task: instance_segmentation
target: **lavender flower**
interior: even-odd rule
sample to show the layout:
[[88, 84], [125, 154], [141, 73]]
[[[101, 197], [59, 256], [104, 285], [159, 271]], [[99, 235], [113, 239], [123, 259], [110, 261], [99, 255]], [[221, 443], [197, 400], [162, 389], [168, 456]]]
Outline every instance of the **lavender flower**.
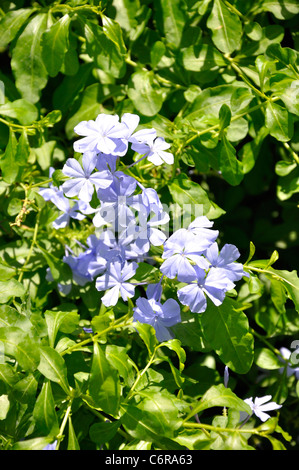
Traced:
[[138, 266], [136, 262], [127, 262], [123, 263], [120, 261], [114, 261], [116, 262], [110, 263], [105, 274], [96, 279], [96, 289], [99, 291], [107, 291], [102, 299], [103, 304], [108, 307], [116, 305], [120, 294], [124, 301], [125, 301], [134, 296], [135, 290], [135, 286], [127, 281], [134, 276]]
[[157, 166], [165, 163], [169, 164], [173, 164], [174, 160], [173, 154], [165, 151], [170, 148], [170, 144], [167, 143], [163, 137], [158, 137], [154, 139], [148, 136], [146, 141], [142, 142], [136, 142], [132, 143], [132, 149], [145, 157], [152, 163]]
[[232, 282], [240, 280], [244, 276], [249, 276], [243, 269], [243, 265], [240, 263], [236, 263], [235, 260], [239, 258], [240, 254], [238, 250], [234, 245], [228, 244], [224, 245], [219, 254], [219, 251], [217, 243], [214, 243], [206, 250], [205, 255], [208, 260], [212, 266], [223, 272]]
[[63, 183], [62, 188], [67, 197], [71, 197], [78, 196], [80, 200], [87, 202], [91, 201], [94, 189], [104, 188], [105, 189], [111, 185], [113, 181], [111, 173], [107, 170], [99, 171], [93, 173], [96, 163], [96, 159], [89, 153], [84, 153], [82, 160], [83, 169], [77, 160], [73, 158], [69, 158], [65, 164], [62, 170], [63, 173], [71, 178]]
[[205, 311], [207, 307], [207, 302], [206, 295], [217, 306], [221, 305], [225, 297], [226, 291], [231, 289], [234, 287], [234, 283], [227, 278], [224, 273], [218, 272], [215, 268], [211, 268], [207, 274], [205, 271], [197, 266], [193, 266], [192, 268], [194, 272], [193, 279], [193, 283], [188, 275], [188, 281], [191, 281], [191, 283], [179, 289], [177, 293], [179, 299], [182, 304], [188, 306], [193, 313], [201, 313]]
[[140, 297], [136, 302], [136, 306], [134, 310], [133, 320], [149, 324], [154, 327], [158, 341], [166, 341], [172, 339], [173, 335], [169, 329], [172, 325], [173, 326], [181, 321], [180, 310], [179, 304], [173, 299], [169, 299], [163, 304], [153, 298], [148, 299]]
[[192, 262], [195, 263], [203, 269], [208, 269], [209, 265], [207, 261], [202, 255], [204, 251], [212, 242], [208, 240], [197, 240], [196, 236], [186, 229], [179, 229], [171, 235], [164, 245], [164, 250], [162, 258], [167, 260], [160, 267], [161, 272], [166, 276], [172, 279], [176, 277], [183, 282], [188, 282], [188, 279], [194, 279], [194, 271]]
[[117, 115], [99, 114], [95, 120], [83, 121], [74, 128], [75, 133], [85, 137], [74, 143], [74, 150], [83, 153], [87, 151], [96, 152], [96, 153], [101, 152], [105, 154], [109, 154], [122, 156], [127, 152], [128, 144], [128, 139], [134, 128], [134, 127], [138, 125], [139, 120], [138, 116], [132, 115], [130, 120], [130, 114], [124, 115], [122, 122], [119, 122], [119, 118]]

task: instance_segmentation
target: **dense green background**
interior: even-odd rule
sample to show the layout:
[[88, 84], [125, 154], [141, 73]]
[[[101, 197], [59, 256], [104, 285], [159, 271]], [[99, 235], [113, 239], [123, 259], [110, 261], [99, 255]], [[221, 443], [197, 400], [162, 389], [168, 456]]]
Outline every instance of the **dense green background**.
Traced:
[[[283, 405], [280, 428], [276, 422], [268, 430], [279, 434], [263, 441], [261, 430], [250, 442], [251, 448], [295, 448], [298, 431], [298, 389], [296, 379], [279, 375], [276, 354], [280, 346], [288, 347], [298, 338], [299, 282], [296, 272], [298, 255], [299, 134], [298, 3], [294, 0], [200, 0], [140, 0], [37, 2], [1, 1], [0, 17], [0, 79], [3, 83], [0, 110], [0, 205], [1, 209], [0, 280], [1, 321], [0, 336], [11, 361], [0, 365], [2, 411], [0, 429], [3, 448], [22, 448], [30, 438], [28, 447], [39, 448], [69, 426], [61, 447], [84, 449], [97, 446], [137, 448], [144, 441], [144, 448], [247, 448], [249, 435], [208, 436], [201, 430], [180, 430], [179, 413], [188, 414], [189, 403], [210, 392], [212, 405], [232, 407], [230, 420], [211, 410], [207, 415], [207, 423], [229, 428], [237, 426], [236, 410], [242, 409], [242, 402], [226, 396], [222, 386], [224, 363], [232, 369], [230, 385], [239, 397], [271, 393]], [[122, 115], [125, 111], [139, 114], [141, 126], [152, 127], [172, 145], [175, 161], [172, 167], [143, 164], [132, 168], [132, 172], [145, 186], [156, 188], [164, 204], [202, 203], [206, 214], [220, 231], [220, 243], [234, 243], [240, 250], [242, 263], [252, 256], [251, 280], [240, 284], [235, 299], [229, 300], [218, 310], [212, 306], [202, 318], [194, 317], [196, 329], [189, 323], [190, 314], [183, 312], [187, 325], [178, 327], [176, 333], [179, 340], [168, 347], [155, 370], [147, 365], [146, 355], [153, 359], [157, 353], [151, 331], [141, 329], [142, 342], [129, 327], [120, 334], [115, 322], [129, 311], [122, 301], [113, 313], [100, 307], [100, 295], [93, 288], [77, 289], [68, 299], [60, 295], [54, 283], [45, 282], [46, 267], [50, 266], [55, 281], [64, 281], [70, 274], [61, 261], [65, 244], [72, 245], [74, 236], [83, 243], [92, 230], [91, 224], [81, 223], [56, 232], [50, 226], [58, 212], [38, 196], [38, 186], [47, 180], [50, 165], [59, 171], [68, 157], [73, 156], [74, 126], [83, 120], [92, 119], [102, 112]], [[110, 327], [112, 336], [103, 336], [100, 346], [87, 339], [86, 350], [65, 354], [77, 340], [86, 339], [79, 327], [92, 321], [98, 334]], [[122, 430], [118, 420], [111, 424], [111, 434], [97, 421], [104, 416], [100, 409], [117, 418], [122, 396], [131, 403], [126, 411]], [[152, 373], [142, 375], [143, 399], [129, 393], [136, 371], [129, 361], [134, 359], [139, 369], [147, 368]], [[228, 332], [215, 337], [220, 315]], [[156, 273], [145, 271], [139, 278], [152, 281]], [[154, 407], [163, 399], [165, 403], [165, 414]], [[182, 370], [197, 386], [182, 381]], [[114, 389], [113, 401], [105, 404], [105, 397]], [[64, 400], [66, 395], [72, 408], [72, 420]], [[255, 382], [262, 370], [268, 370], [261, 382]], [[61, 175], [57, 170], [53, 182], [59, 186]], [[124, 364], [115, 364], [116, 350]], [[103, 386], [103, 397], [96, 392], [99, 383]], [[175, 286], [168, 285], [169, 295], [175, 293]], [[132, 152], [122, 162], [132, 162]]]

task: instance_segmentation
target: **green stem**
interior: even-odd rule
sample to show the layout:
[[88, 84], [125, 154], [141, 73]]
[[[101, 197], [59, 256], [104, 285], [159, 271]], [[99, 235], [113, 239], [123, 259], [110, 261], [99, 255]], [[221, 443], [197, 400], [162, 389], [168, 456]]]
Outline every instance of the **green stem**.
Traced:
[[182, 424], [184, 425], [183, 426], [187, 428], [198, 428], [204, 430], [204, 429], [209, 430], [216, 432], [223, 433], [229, 432], [230, 433], [234, 433], [238, 432], [238, 433], [262, 435], [264, 434], [262, 433], [256, 429], [250, 429], [230, 428], [223, 428], [207, 424], [201, 423], [186, 422]]
[[283, 142], [284, 147], [287, 149], [297, 164], [299, 165], [299, 156], [297, 154], [290, 146], [287, 142]]
[[24, 269], [27, 265], [29, 262], [33, 252], [34, 247], [37, 241], [38, 230], [39, 226], [39, 222], [40, 212], [38, 212], [36, 218], [36, 222], [33, 235], [32, 242], [26, 259], [24, 264], [21, 269], [20, 275], [19, 276], [18, 281], [21, 282], [24, 274]]
[[[205, 134], [219, 129], [219, 123], [208, 128], [201, 130], [203, 131], [198, 131], [187, 140], [182, 148], [184, 148], [190, 143], [198, 137]], [[251, 108], [244, 112], [237, 114], [231, 118], [231, 122], [232, 122], [259, 109], [260, 109], [267, 104], [267, 100]], [[272, 97], [272, 102], [279, 100], [279, 97]]]
[[289, 281], [278, 274], [277, 273], [266, 269], [258, 268], [251, 266], [247, 265], [243, 265], [245, 269], [257, 272], [264, 274], [269, 274], [278, 280], [281, 281], [285, 282], [294, 288], [297, 289], [297, 287]]
[[230, 4], [227, 0], [224, 0], [224, 4], [232, 11], [244, 21], [245, 19], [244, 15], [238, 10], [237, 9], [234, 5]]
[[29, 190], [33, 188], [42, 186], [42, 185], [51, 183], [54, 180], [51, 178], [48, 179], [38, 183], [32, 184], [34, 185], [29, 185], [28, 188]]
[[152, 364], [153, 363], [155, 358], [156, 352], [158, 348], [156, 346], [153, 353], [144, 369], [139, 373], [138, 373], [137, 377], [128, 394], [124, 402], [123, 401], [123, 405], [127, 404], [128, 402], [134, 394], [134, 391], [139, 382], [142, 377]]
[[35, 133], [36, 130], [36, 126], [32, 125], [28, 126], [17, 124], [10, 122], [2, 118], [0, 118], [0, 122], [1, 122], [7, 126], [11, 128], [15, 128], [15, 130], [19, 130], [21, 133], [23, 129], [27, 129], [26, 130], [27, 133], [31, 131]]
[[57, 437], [57, 443], [56, 450], [58, 450], [61, 442], [64, 436], [63, 437], [64, 430], [71, 412], [72, 401], [68, 406], [65, 413], [62, 423], [60, 427], [59, 433]]
[[91, 343], [101, 336], [105, 334], [118, 328], [123, 328], [127, 326], [128, 326], [128, 324], [126, 320], [123, 324], [119, 324], [119, 322], [124, 320], [125, 319], [130, 315], [128, 314], [123, 317], [118, 320], [117, 320], [110, 326], [100, 332], [99, 332], [80, 342], [75, 344], [76, 345], [71, 346], [65, 350], [61, 352], [62, 356], [69, 353], [78, 348], [80, 348], [87, 345]]

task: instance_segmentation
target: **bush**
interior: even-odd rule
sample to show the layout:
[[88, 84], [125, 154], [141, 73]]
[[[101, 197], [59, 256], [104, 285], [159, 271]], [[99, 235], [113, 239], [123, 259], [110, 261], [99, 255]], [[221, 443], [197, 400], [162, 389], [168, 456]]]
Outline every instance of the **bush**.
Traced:
[[298, 144], [299, 86], [297, 26], [299, 10], [296, 0], [198, 0], [27, 1], [3, 2], [0, 24], [0, 169], [1, 229], [0, 294], [0, 448], [10, 450], [50, 449], [71, 450], [298, 450], [298, 383], [299, 281], [296, 269], [298, 242]]

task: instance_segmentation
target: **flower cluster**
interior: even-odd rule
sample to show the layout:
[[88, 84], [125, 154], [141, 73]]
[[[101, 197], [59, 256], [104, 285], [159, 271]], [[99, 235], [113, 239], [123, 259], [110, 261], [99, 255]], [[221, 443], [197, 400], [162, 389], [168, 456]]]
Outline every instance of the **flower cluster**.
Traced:
[[[190, 307], [191, 312], [203, 312], [207, 307], [207, 296], [217, 305], [221, 305], [226, 294], [245, 273], [241, 264], [235, 262], [239, 255], [237, 248], [232, 245], [225, 245], [219, 253], [217, 242], [218, 231], [211, 228], [213, 224], [204, 216], [197, 217], [188, 227], [176, 230], [169, 238], [161, 228], [169, 222], [169, 215], [162, 204], [156, 191], [152, 188], [146, 188], [135, 178], [118, 169], [119, 160], [128, 152], [129, 144], [138, 157], [131, 166], [146, 158], [155, 165], [173, 164], [173, 156], [168, 150], [170, 146], [162, 137], [157, 137], [155, 129], [136, 129], [139, 123], [138, 115], [127, 113], [120, 118], [116, 115], [101, 114], [93, 121], [82, 121], [74, 129], [82, 138], [74, 143], [74, 150], [82, 154], [79, 158], [68, 158], [61, 171], [67, 178], [59, 188], [53, 185], [39, 191], [45, 200], [51, 201], [61, 212], [52, 225], [57, 229], [66, 227], [72, 219], [82, 220], [86, 217], [91, 217], [95, 232], [87, 238], [85, 246], [78, 242], [79, 254], [66, 247], [63, 261], [71, 267], [74, 282], [81, 287], [94, 280], [97, 291], [103, 292], [102, 303], [108, 307], [116, 305], [120, 297], [125, 301], [134, 297], [137, 284], [134, 277], [141, 261], [153, 262], [149, 253], [152, 246], [163, 247], [163, 262], [160, 268], [162, 276], [158, 284], [149, 285], [145, 297], [137, 298], [133, 320], [151, 324], [155, 329], [158, 340], [163, 341], [172, 338], [170, 327], [181, 321], [179, 302]], [[175, 279], [185, 285], [177, 290], [178, 300], [168, 299], [162, 304], [162, 278]], [[67, 295], [72, 285], [60, 284], [59, 289]], [[51, 272], [46, 275], [51, 281]], [[50, 177], [54, 171], [51, 167]]]
[[232, 290], [235, 286], [235, 282], [247, 275], [244, 271], [242, 264], [234, 262], [239, 258], [240, 254], [235, 245], [227, 244], [220, 251], [217, 242], [215, 241], [218, 236], [218, 232], [210, 228], [213, 224], [204, 216], [196, 218], [186, 229], [183, 228], [178, 230], [165, 242], [163, 257], [165, 260], [161, 267], [162, 273], [170, 278], [175, 278], [186, 285], [178, 290], [178, 297], [181, 303], [190, 307], [191, 312], [200, 313], [204, 312], [207, 307], [207, 296], [217, 306], [221, 305], [225, 297], [227, 291]]

